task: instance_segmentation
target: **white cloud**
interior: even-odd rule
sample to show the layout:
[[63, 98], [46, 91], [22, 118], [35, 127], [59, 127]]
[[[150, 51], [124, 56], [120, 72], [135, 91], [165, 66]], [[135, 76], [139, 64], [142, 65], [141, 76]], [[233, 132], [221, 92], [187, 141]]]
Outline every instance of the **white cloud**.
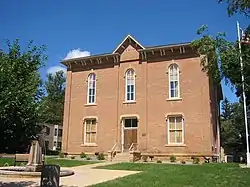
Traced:
[[69, 59], [81, 57], [90, 56], [90, 52], [88, 51], [81, 51], [79, 47], [78, 49], [74, 49], [68, 52], [65, 58], [63, 59]]
[[58, 66], [54, 66], [50, 67], [47, 71], [48, 74], [56, 75], [54, 74], [59, 71], [64, 71], [62, 72], [66, 73], [66, 69], [64, 67]]

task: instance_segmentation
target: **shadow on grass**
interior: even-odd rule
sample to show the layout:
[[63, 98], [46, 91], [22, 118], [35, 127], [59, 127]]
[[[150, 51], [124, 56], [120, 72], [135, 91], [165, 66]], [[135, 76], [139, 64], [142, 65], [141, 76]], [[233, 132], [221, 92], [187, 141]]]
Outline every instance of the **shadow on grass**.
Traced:
[[39, 185], [35, 182], [31, 181], [23, 181], [21, 182], [0, 182], [0, 186], [3, 187], [24, 187], [37, 186]]
[[[35, 182], [31, 181], [23, 181], [19, 182], [0, 182], [0, 186], [3, 187], [40, 187], [40, 183]], [[60, 185], [60, 187], [78, 187], [73, 185], [68, 186], [70, 185]]]

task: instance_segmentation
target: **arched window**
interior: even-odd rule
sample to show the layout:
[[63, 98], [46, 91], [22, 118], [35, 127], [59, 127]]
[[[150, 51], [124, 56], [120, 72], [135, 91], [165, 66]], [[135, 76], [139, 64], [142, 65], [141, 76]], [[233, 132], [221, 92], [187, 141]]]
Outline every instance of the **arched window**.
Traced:
[[92, 74], [89, 74], [88, 79], [88, 92], [87, 96], [88, 94], [87, 99], [88, 103], [91, 104], [96, 102], [96, 75], [94, 73], [90, 73]]
[[179, 88], [180, 90], [179, 81], [179, 69], [177, 65], [175, 64], [173, 64], [169, 66], [169, 97], [172, 98], [179, 98], [180, 96], [180, 92]]
[[135, 101], [135, 73], [133, 69], [129, 69], [128, 71], [127, 69], [126, 76], [126, 89], [125, 87], [126, 92], [125, 95], [126, 101]]

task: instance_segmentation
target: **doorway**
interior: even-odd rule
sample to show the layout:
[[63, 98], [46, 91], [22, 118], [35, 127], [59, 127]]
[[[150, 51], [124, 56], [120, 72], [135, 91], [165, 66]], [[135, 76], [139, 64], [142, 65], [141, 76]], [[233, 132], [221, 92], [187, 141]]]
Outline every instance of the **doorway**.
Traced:
[[122, 137], [122, 152], [127, 151], [129, 151], [129, 149], [132, 143], [137, 143], [137, 135], [138, 123], [138, 119], [136, 118], [124, 118], [123, 120]]

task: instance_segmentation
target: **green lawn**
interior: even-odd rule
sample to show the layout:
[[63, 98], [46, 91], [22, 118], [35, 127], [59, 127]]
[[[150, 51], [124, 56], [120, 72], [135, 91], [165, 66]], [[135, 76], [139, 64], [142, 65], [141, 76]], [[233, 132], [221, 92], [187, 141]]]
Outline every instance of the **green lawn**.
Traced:
[[113, 187], [125, 187], [129, 186], [134, 187], [138, 186], [143, 187], [246, 187], [250, 186], [250, 169], [244, 169], [240, 168], [237, 164], [215, 164], [193, 165], [183, 165], [161, 164], [127, 163], [118, 164], [110, 165], [97, 168], [116, 170], [124, 170], [143, 171], [143, 172], [115, 180], [95, 185], [97, 187], [106, 187], [104, 186]]
[[[72, 167], [76, 166], [85, 165], [89, 164], [98, 163], [97, 161], [88, 161], [72, 160], [61, 159], [53, 158], [50, 157], [45, 159], [45, 164], [56, 164], [61, 166], [62, 167]], [[5, 163], [8, 163], [10, 167], [11, 166], [14, 164], [14, 158], [0, 158], [0, 168], [2, 165], [3, 167]], [[17, 163], [17, 165], [21, 165], [21, 163]], [[26, 164], [25, 162], [24, 165]]]

